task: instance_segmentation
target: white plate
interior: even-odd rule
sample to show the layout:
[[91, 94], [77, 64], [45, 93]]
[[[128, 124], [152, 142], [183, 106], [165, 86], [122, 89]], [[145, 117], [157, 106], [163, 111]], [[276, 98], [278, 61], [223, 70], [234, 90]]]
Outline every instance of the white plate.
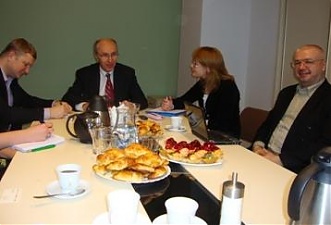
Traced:
[[[153, 220], [153, 224], [167, 224], [167, 214], [164, 214], [158, 217]], [[207, 225], [207, 223], [202, 219], [196, 216], [192, 219], [194, 220], [189, 224], [196, 224]]]
[[97, 173], [96, 174], [101, 177], [109, 180], [122, 182], [126, 182], [134, 184], [151, 183], [162, 180], [163, 179], [164, 179], [170, 175], [171, 171], [170, 167], [168, 166], [166, 166], [166, 168], [167, 172], [162, 176], [152, 179], [148, 179], [140, 181], [127, 181], [117, 180], [105, 175]]
[[[86, 195], [90, 190], [90, 186], [88, 182], [84, 180], [80, 180], [79, 184], [77, 188], [77, 189], [81, 189], [81, 188], [85, 189], [85, 192], [82, 193], [77, 195], [72, 196], [68, 195], [64, 195], [54, 196], [54, 198], [65, 199], [72, 199], [80, 197]], [[52, 194], [61, 193], [62, 191], [58, 181], [52, 181], [46, 188], [47, 195], [48, 194]]]
[[192, 166], [203, 167], [213, 166], [220, 165], [223, 163], [223, 159], [222, 158], [213, 163], [192, 163], [180, 161], [168, 158], [168, 157], [161, 154], [159, 154], [160, 156], [161, 157], [168, 160], [168, 161], [179, 164], [184, 165]]
[[[112, 224], [109, 221], [108, 212], [103, 212], [105, 213], [100, 214], [93, 220], [92, 224]], [[138, 212], [136, 224], [151, 224], [151, 223], [148, 217], [143, 215], [139, 213]]]
[[185, 132], [186, 130], [187, 129], [183, 126], [178, 127], [180, 128], [173, 128], [172, 125], [166, 125], [165, 128], [166, 130], [174, 132]]

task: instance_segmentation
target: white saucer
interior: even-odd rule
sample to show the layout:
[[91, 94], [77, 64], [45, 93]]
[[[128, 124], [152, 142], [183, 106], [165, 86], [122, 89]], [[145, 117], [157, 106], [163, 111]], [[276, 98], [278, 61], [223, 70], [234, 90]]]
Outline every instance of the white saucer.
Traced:
[[[93, 220], [92, 224], [112, 224], [109, 221], [108, 212], [103, 212], [105, 213], [100, 214]], [[143, 215], [139, 213], [138, 212], [136, 224], [151, 224], [151, 223], [148, 217]]]
[[[53, 198], [66, 199], [71, 199], [80, 197], [86, 195], [90, 190], [90, 186], [88, 182], [84, 180], [80, 180], [79, 184], [77, 188], [77, 189], [81, 189], [81, 188], [85, 189], [85, 192], [82, 193], [77, 195], [72, 196], [66, 195], [53, 196], [55, 197]], [[47, 195], [48, 194], [52, 194], [61, 193], [62, 190], [61, 189], [58, 181], [52, 181], [46, 188]]]
[[[167, 224], [167, 214], [162, 214], [164, 215], [159, 216], [153, 220], [153, 224]], [[196, 216], [192, 219], [194, 220], [189, 224], [196, 224], [207, 225], [207, 223], [202, 219]]]
[[165, 128], [166, 130], [176, 132], [185, 132], [186, 130], [187, 129], [183, 126], [178, 127], [180, 128], [173, 128], [172, 125], [166, 125]]

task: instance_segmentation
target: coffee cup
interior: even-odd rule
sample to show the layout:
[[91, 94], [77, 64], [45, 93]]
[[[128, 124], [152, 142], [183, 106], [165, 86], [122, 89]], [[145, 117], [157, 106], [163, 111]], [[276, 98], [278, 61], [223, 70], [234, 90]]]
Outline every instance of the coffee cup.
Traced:
[[182, 125], [182, 117], [180, 116], [175, 116], [171, 117], [171, 124], [173, 129], [179, 129]]
[[80, 178], [81, 166], [77, 164], [63, 164], [58, 166], [57, 165], [56, 170], [59, 184], [63, 193], [72, 193], [76, 191], [79, 184]]
[[188, 224], [192, 223], [198, 208], [198, 203], [194, 200], [190, 198], [186, 197], [179, 196], [177, 197], [173, 197], [166, 200], [165, 205], [167, 213], [167, 220], [168, 224]]
[[134, 190], [122, 189], [121, 190], [117, 190], [109, 192], [107, 196], [107, 200], [109, 216], [109, 222], [112, 224], [132, 224], [136, 223], [137, 216], [138, 212], [138, 204], [140, 199], [140, 195], [136, 192]]

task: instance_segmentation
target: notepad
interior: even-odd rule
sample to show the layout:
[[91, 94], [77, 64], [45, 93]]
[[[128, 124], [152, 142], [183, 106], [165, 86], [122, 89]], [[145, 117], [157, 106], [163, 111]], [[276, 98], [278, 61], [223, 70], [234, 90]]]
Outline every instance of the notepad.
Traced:
[[47, 146], [60, 144], [61, 143], [65, 141], [66, 140], [62, 137], [54, 134], [52, 134], [52, 136], [48, 138], [44, 141], [38, 142], [34, 142], [26, 143], [15, 145], [12, 147], [15, 149], [22, 152], [30, 152], [34, 149], [35, 149]]
[[169, 117], [173, 116], [177, 116], [185, 113], [186, 110], [184, 109], [179, 109], [167, 111], [162, 110], [160, 107], [158, 108], [146, 110], [146, 113], [153, 113], [158, 114], [162, 116]]

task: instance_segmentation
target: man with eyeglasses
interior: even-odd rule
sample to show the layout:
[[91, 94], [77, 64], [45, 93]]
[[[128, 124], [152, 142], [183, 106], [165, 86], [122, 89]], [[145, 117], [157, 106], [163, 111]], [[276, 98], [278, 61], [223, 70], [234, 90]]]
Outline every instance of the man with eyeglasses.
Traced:
[[18, 81], [23, 76], [28, 74], [30, 70], [37, 58], [37, 53], [33, 45], [23, 38], [18, 38], [11, 41], [0, 54], [0, 132], [4, 131], [21, 129], [23, 124], [29, 123], [33, 121], [43, 121], [52, 118], [62, 118], [72, 111], [72, 109], [70, 105], [65, 102], [61, 102], [57, 100], [52, 100], [44, 99], [30, 95], [21, 87]]
[[118, 56], [118, 49], [116, 40], [109, 38], [104, 38], [96, 41], [93, 46], [94, 56], [97, 62], [91, 65], [78, 69], [76, 72], [75, 80], [73, 84], [63, 96], [62, 100], [67, 101], [76, 111], [85, 111], [88, 107], [89, 101], [96, 95], [104, 96], [109, 104], [108, 106], [118, 106], [120, 102], [127, 101], [137, 103], [139, 103], [141, 109], [146, 108], [148, 104], [145, 96], [137, 81], [134, 68], [132, 68], [117, 62]]
[[322, 148], [331, 145], [331, 86], [325, 78], [326, 63], [325, 60], [325, 52], [319, 45], [304, 45], [296, 50], [293, 55], [293, 60], [291, 64], [295, 78], [298, 80], [298, 84], [287, 87], [280, 92], [273, 108], [270, 112], [266, 120], [259, 129], [252, 147], [254, 152], [294, 172], [299, 173], [302, 169], [310, 164], [311, 157]]

